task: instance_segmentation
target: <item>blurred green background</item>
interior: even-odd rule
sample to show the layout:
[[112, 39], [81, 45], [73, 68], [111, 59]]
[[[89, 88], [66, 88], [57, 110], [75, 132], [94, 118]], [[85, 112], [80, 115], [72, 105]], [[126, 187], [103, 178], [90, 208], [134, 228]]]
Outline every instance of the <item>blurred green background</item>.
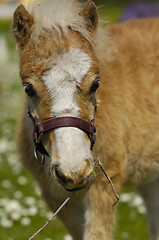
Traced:
[[[0, 240], [18, 240], [27, 239], [39, 229], [48, 219], [51, 215], [51, 213], [43, 201], [40, 196], [40, 190], [28, 172], [21, 166], [16, 149], [16, 139], [15, 141], [16, 123], [20, 107], [22, 91], [21, 82], [19, 77], [18, 58], [15, 46], [15, 42], [11, 33], [11, 15], [13, 14], [7, 12], [6, 16], [0, 16]], [[133, 189], [129, 188], [123, 190], [118, 208], [116, 229], [114, 233], [114, 239], [119, 240], [129, 239], [130, 240], [148, 240], [149, 238], [145, 214], [145, 210], [141, 198], [135, 193]], [[117, 1], [113, 0], [103, 1], [94, 1], [100, 6], [99, 11], [100, 16], [108, 19], [111, 23], [116, 22], [127, 3], [133, 1]], [[69, 240], [71, 239], [66, 230], [56, 216], [56, 219], [50, 223], [48, 227], [43, 230], [35, 239], [44, 240]], [[14, 1], [2, 1], [4, 2], [10, 2], [11, 9], [15, 8]], [[4, 4], [0, 0], [0, 9]]]

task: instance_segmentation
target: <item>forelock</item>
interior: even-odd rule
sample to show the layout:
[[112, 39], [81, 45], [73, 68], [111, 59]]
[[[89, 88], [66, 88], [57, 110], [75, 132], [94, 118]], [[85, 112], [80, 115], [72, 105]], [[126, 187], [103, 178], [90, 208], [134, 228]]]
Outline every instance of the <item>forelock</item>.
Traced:
[[88, 39], [90, 38], [90, 32], [87, 30], [84, 18], [80, 15], [80, 13], [84, 5], [84, 4], [76, 0], [39, 0], [35, 1], [32, 0], [26, 7], [27, 11], [33, 16], [35, 24], [34, 30], [36, 31], [36, 35], [41, 33], [39, 32], [41, 32], [43, 28], [48, 29], [54, 29], [58, 30], [59, 26], [63, 31], [67, 31], [68, 27], [70, 27], [74, 30], [79, 32]]

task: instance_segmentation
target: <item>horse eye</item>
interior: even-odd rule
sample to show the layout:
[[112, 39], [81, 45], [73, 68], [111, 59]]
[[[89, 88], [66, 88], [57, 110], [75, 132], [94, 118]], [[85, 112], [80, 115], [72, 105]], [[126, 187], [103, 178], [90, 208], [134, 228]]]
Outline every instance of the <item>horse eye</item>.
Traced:
[[90, 94], [93, 93], [95, 93], [97, 89], [99, 86], [100, 79], [98, 77], [93, 83], [90, 89]]
[[33, 88], [32, 84], [28, 83], [24, 83], [23, 85], [25, 89], [26, 94], [31, 97], [35, 96], [36, 93], [34, 88]]

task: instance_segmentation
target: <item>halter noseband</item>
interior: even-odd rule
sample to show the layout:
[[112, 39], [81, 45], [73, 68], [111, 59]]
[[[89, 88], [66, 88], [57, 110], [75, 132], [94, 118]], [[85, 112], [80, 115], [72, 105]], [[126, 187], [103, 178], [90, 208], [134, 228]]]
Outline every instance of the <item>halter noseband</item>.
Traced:
[[45, 155], [48, 156], [50, 156], [49, 155], [43, 145], [41, 139], [42, 135], [50, 130], [56, 129], [62, 127], [74, 127], [78, 128], [83, 131], [87, 134], [90, 140], [91, 144], [90, 149], [92, 150], [96, 139], [95, 132], [96, 134], [95, 121], [95, 116], [96, 108], [95, 106], [94, 115], [94, 119], [91, 120], [91, 122], [88, 122], [79, 118], [67, 116], [65, 117], [53, 118], [46, 121], [42, 123], [39, 122], [36, 116], [34, 117], [30, 111], [31, 110], [28, 110], [28, 114], [32, 121], [34, 129], [33, 132], [33, 138], [35, 146], [34, 149], [34, 155], [36, 159], [38, 159], [37, 152], [38, 150], [42, 155], [41, 164], [44, 164], [45, 159]]

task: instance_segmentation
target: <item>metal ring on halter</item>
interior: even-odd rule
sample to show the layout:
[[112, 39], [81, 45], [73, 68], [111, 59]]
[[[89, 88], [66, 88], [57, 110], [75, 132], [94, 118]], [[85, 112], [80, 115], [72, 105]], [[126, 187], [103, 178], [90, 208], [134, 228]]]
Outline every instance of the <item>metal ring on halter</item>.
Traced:
[[[36, 160], [40, 160], [38, 159], [37, 150], [37, 146], [35, 146], [34, 149], [34, 155], [36, 159]], [[41, 163], [42, 166], [45, 162], [45, 155], [42, 154], [41, 160], [40, 164]]]

